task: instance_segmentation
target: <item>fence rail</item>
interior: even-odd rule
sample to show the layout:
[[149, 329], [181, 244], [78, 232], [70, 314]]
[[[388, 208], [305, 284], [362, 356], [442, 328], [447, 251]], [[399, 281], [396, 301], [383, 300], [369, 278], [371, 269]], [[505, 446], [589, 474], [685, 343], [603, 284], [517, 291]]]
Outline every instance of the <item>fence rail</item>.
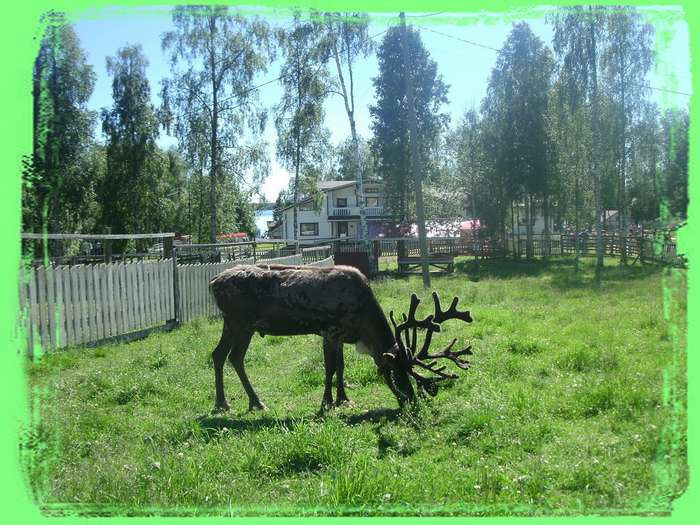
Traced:
[[21, 324], [25, 329], [27, 349], [30, 356], [37, 344], [46, 350], [89, 343], [141, 330], [164, 323], [173, 318], [173, 307], [172, 264], [169, 260], [126, 263], [46, 267], [42, 266], [20, 272], [20, 293]]
[[[20, 308], [19, 324], [25, 333], [27, 354], [33, 356], [36, 347], [46, 350], [93, 343], [217, 313], [217, 306], [208, 291], [208, 282], [216, 274], [235, 265], [265, 262], [296, 265], [333, 266], [334, 258], [363, 252], [369, 246], [375, 256], [419, 256], [419, 243], [417, 238], [380, 238], [364, 242], [351, 239], [327, 240], [322, 245], [303, 247], [298, 243], [246, 243], [207, 245], [178, 245], [173, 247], [174, 258], [92, 264], [36, 266], [21, 270], [19, 290]], [[675, 241], [667, 233], [659, 232], [650, 235], [624, 236], [608, 232], [603, 238], [604, 253], [609, 256], [620, 256], [624, 251], [630, 259], [665, 264], [685, 265], [685, 258], [677, 253]], [[526, 251], [526, 236], [514, 236], [502, 245], [493, 240], [468, 237], [428, 238], [429, 253], [485, 257], [501, 256], [507, 254], [524, 255]], [[554, 255], [594, 255], [596, 248], [596, 235], [554, 234], [548, 237], [533, 236], [533, 256]]]
[[[154, 261], [123, 262], [82, 265], [37, 266], [20, 270], [19, 287], [20, 310], [18, 324], [24, 333], [27, 355], [32, 357], [38, 348], [47, 351], [73, 346], [91, 344], [115, 338], [126, 337], [182, 321], [186, 322], [198, 317], [218, 314], [217, 306], [208, 289], [208, 281], [220, 272], [237, 265], [255, 263], [255, 259], [251, 257], [220, 262], [173, 264], [173, 258]], [[279, 264], [333, 266], [333, 258], [327, 250], [313, 249], [305, 257], [300, 253], [257, 261]], [[178, 297], [178, 314], [176, 320], [175, 297], [176, 288]], [[177, 273], [177, 288], [173, 285]]]
[[[675, 241], [666, 233], [622, 236], [614, 233], [606, 233], [603, 238], [604, 255], [619, 257], [624, 249], [629, 259], [664, 264], [681, 265], [685, 262], [683, 255], [677, 253]], [[508, 254], [518, 256], [526, 255], [527, 240], [525, 235], [509, 237], [504, 245], [491, 238], [455, 237], [428, 238], [428, 252], [434, 254], [467, 255], [485, 257], [503, 256]], [[533, 256], [556, 255], [568, 256], [575, 255], [577, 243], [579, 255], [595, 255], [596, 245], [596, 235], [552, 234], [547, 238], [543, 235], [534, 235], [532, 239]], [[377, 238], [371, 240], [374, 246], [375, 254], [380, 257], [405, 256], [416, 256], [420, 254], [419, 240], [415, 238]], [[355, 240], [337, 240], [336, 254], [363, 250], [363, 244]]]

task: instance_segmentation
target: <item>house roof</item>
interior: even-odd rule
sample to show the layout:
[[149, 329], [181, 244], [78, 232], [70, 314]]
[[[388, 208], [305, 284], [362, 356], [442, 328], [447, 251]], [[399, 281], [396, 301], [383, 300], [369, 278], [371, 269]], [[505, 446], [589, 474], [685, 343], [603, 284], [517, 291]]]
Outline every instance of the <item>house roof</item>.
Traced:
[[[354, 180], [352, 181], [322, 181], [318, 182], [318, 190], [325, 192], [343, 188], [353, 186], [357, 183]], [[295, 204], [290, 204], [286, 206], [281, 208], [280, 207], [280, 211], [284, 211], [291, 208], [295, 206]], [[381, 183], [380, 181], [372, 180], [368, 180], [364, 183], [372, 184]], [[301, 204], [310, 200], [310, 198], [306, 198], [297, 202], [296, 205]]]
[[328, 191], [345, 187], [355, 185], [355, 181], [322, 181], [318, 183], [318, 189], [322, 191]]

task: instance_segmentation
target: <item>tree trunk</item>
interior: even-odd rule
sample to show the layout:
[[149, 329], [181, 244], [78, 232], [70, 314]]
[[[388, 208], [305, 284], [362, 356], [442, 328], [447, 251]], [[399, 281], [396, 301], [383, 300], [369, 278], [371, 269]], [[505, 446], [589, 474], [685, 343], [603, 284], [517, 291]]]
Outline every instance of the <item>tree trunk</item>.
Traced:
[[545, 190], [545, 195], [543, 201], [543, 208], [544, 230], [544, 245], [543, 256], [546, 261], [549, 257], [550, 253], [550, 223], [549, 196]]
[[575, 230], [574, 234], [575, 250], [575, 268], [577, 272], [579, 269], [579, 265], [580, 249], [579, 242], [580, 220], [580, 194], [579, 178], [580, 177], [576, 176], [575, 185]]
[[517, 241], [516, 240], [516, 231], [515, 224], [516, 226], [515, 215], [515, 211], [513, 201], [511, 201], [511, 229], [513, 245], [513, 255], [516, 260], [519, 257]]
[[300, 150], [301, 150], [299, 134], [297, 130], [296, 142], [295, 161], [295, 173], [293, 187], [293, 239], [297, 241], [298, 221], [298, 208], [297, 204], [298, 200], [298, 184], [300, 168]]
[[212, 102], [211, 115], [210, 160], [210, 243], [216, 243], [216, 237], [218, 232], [217, 215], [217, 190], [216, 185], [218, 174], [218, 93], [218, 89], [216, 77], [216, 63], [214, 49], [214, 36], [216, 32], [216, 19], [212, 15], [209, 19], [209, 65], [211, 69]]
[[[366, 239], [368, 236], [368, 230], [366, 216], [363, 182], [359, 144], [354, 116], [354, 86], [350, 45], [346, 43], [347, 54], [346, 59], [349, 77], [349, 93], [346, 86], [336, 40], [334, 38], [333, 43], [333, 53], [347, 116], [349, 121], [354, 152], [355, 160], [355, 178], [357, 186], [358, 196], [358, 203], [360, 219], [360, 239]], [[372, 251], [367, 246], [369, 254]]]
[[401, 16], [403, 35], [401, 40], [403, 60], [405, 69], [406, 90], [408, 107], [409, 139], [411, 165], [415, 182], [416, 208], [422, 265], [423, 288], [430, 288], [431, 284], [428, 260], [428, 248], [423, 205], [421, 161], [418, 150], [418, 140], [413, 88], [409, 53], [404, 13], [402, 11]]
[[[627, 248], [626, 244], [627, 238], [626, 203], [626, 130], [627, 123], [625, 103], [626, 105], [626, 90], [624, 74], [624, 69], [621, 68], [621, 74], [620, 82], [622, 106], [621, 153], [619, 201], [620, 226], [621, 246], [620, 261], [622, 265], [627, 265]], [[620, 61], [623, 61], [621, 56]]]
[[526, 259], [530, 260], [533, 258], [533, 242], [532, 219], [532, 195], [528, 192], [526, 195]]
[[599, 134], [599, 118], [597, 72], [597, 54], [595, 30], [596, 23], [593, 17], [593, 6], [589, 6], [589, 43], [589, 65], [592, 77], [591, 110], [592, 142], [589, 154], [590, 164], [589, 164], [594, 186], [594, 193], [596, 220], [595, 224], [596, 234], [596, 267], [595, 274], [596, 282], [600, 283], [601, 276], [604, 263], [604, 250], [602, 233], [602, 215], [603, 217], [601, 179], [597, 162]]

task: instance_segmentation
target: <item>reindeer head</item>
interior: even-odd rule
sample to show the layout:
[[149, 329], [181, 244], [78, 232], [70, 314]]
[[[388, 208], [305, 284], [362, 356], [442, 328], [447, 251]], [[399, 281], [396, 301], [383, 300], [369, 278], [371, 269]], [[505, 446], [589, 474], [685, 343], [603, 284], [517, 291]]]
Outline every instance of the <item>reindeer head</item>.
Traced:
[[[458, 297], [454, 298], [448, 310], [442, 311], [438, 294], [433, 291], [432, 295], [435, 305], [435, 313], [421, 320], [417, 320], [415, 316], [420, 301], [416, 295], [412, 293], [408, 316], [403, 315], [403, 323], [397, 325], [392, 311], [389, 315], [394, 328], [396, 342], [391, 351], [384, 354], [391, 367], [390, 377], [391, 381], [389, 385], [397, 396], [401, 405], [405, 400], [412, 401], [415, 396], [410, 380], [410, 375], [414, 378], [419, 389], [433, 396], [437, 394], [438, 382], [447, 379], [456, 379], [460, 376], [445, 371], [446, 365], [436, 367], [435, 359], [444, 358], [449, 359], [460, 368], [466, 370], [471, 364], [460, 356], [471, 355], [471, 345], [459, 351], [453, 352], [452, 348], [458, 339], [455, 339], [440, 352], [432, 354], [428, 353], [434, 333], [441, 331], [441, 323], [451, 319], [458, 319], [469, 323], [473, 321], [468, 311], [457, 311]], [[417, 351], [417, 333], [419, 329], [427, 331], [421, 349]], [[425, 377], [417, 372], [416, 368], [421, 368], [435, 375], [431, 377]]]

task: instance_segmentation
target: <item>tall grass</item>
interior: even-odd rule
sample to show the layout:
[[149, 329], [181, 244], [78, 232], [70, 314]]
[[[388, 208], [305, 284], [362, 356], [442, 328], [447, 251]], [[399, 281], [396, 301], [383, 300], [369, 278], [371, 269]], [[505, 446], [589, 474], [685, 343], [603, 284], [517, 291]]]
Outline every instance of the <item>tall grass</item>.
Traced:
[[[448, 321], [434, 343], [438, 347], [456, 338], [473, 346], [472, 369], [418, 405], [401, 412], [387, 387], [379, 380], [371, 360], [346, 346], [346, 378], [354, 405], [318, 414], [323, 390], [323, 363], [320, 337], [254, 337], [245, 362], [253, 383], [270, 410], [263, 413], [247, 413], [248, 402], [234, 372], [227, 366], [226, 387], [233, 409], [227, 414], [213, 413], [214, 391], [210, 353], [219, 338], [220, 319], [198, 320], [175, 330], [133, 343], [59, 352], [28, 366], [28, 381], [41, 418], [21, 437], [24, 463], [36, 501], [49, 514], [74, 504], [83, 512], [143, 513], [311, 515], [356, 514], [490, 515], [494, 514], [665, 513], [687, 484], [685, 405], [685, 281], [682, 272], [643, 266], [606, 266], [602, 283], [596, 287], [591, 266], [576, 273], [570, 263], [481, 262], [460, 260], [455, 274], [433, 278], [434, 288], [447, 300], [456, 294], [475, 319], [471, 325]], [[385, 311], [405, 312], [411, 291], [424, 297], [418, 315], [426, 314], [432, 306], [417, 277], [384, 279], [372, 285]], [[663, 282], [675, 282], [678, 288], [664, 293]]]

